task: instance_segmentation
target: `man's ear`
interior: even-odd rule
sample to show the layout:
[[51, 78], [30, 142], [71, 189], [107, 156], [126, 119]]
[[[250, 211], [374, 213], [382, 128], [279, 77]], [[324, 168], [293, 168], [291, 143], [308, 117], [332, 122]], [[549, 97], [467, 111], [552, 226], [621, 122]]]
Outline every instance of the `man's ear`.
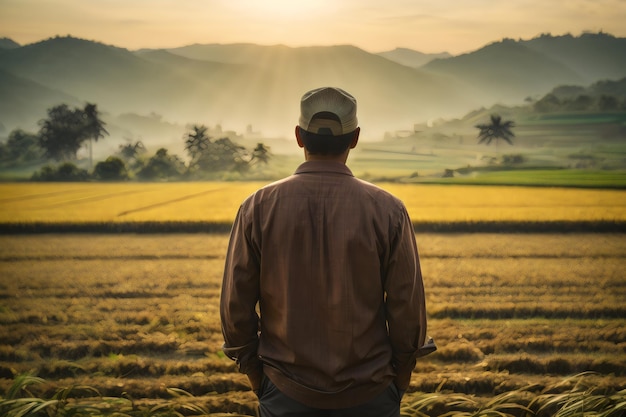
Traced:
[[297, 142], [299, 147], [302, 148], [304, 147], [304, 144], [302, 140], [300, 129], [299, 125], [296, 125], [295, 130], [295, 134]]
[[350, 145], [350, 149], [354, 149], [357, 145], [359, 137], [360, 131], [360, 127], [356, 127], [358, 128], [355, 131], [355, 133], [352, 141]]

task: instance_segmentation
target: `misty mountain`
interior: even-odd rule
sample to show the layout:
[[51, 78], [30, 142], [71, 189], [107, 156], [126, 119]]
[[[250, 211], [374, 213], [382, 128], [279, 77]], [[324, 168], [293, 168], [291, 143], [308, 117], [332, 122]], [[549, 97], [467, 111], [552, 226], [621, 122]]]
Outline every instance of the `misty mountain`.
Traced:
[[[277, 115], [289, 115], [287, 124], [292, 125], [297, 119], [299, 98], [305, 91], [323, 85], [341, 86], [356, 96], [359, 101], [361, 120], [364, 125], [388, 125], [392, 123], [411, 126], [415, 120], [425, 120], [445, 113], [449, 114], [460, 111], [475, 102], [468, 88], [464, 84], [435, 74], [431, 74], [409, 68], [349, 45], [326, 47], [313, 47], [291, 48], [283, 46], [262, 46], [235, 44], [231, 53], [227, 53], [228, 45], [197, 45], [168, 51], [190, 58], [212, 62], [223, 60], [258, 69], [254, 79], [245, 80], [247, 91], [241, 91], [248, 98], [239, 105], [251, 104], [250, 112], [264, 113], [263, 119], [285, 123], [285, 118], [277, 119]], [[264, 104], [257, 107], [258, 101], [259, 96]]]
[[436, 54], [427, 54], [407, 48], [397, 48], [390, 51], [380, 52], [377, 54], [397, 63], [414, 68], [418, 68], [426, 64], [435, 59], [443, 59], [452, 57], [449, 53], [445, 52]]
[[626, 38], [616, 38], [607, 34], [584, 34], [579, 37], [569, 35], [554, 37], [550, 35], [545, 35], [526, 41], [507, 39], [493, 43], [473, 52], [445, 59], [435, 59], [421, 68], [439, 74], [446, 74], [479, 87], [485, 96], [496, 102], [518, 102], [525, 97], [543, 95], [558, 85], [588, 85], [599, 80], [610, 79], [618, 79], [626, 76]]
[[5, 49], [12, 49], [19, 48], [21, 45], [17, 43], [11, 39], [7, 38], [0, 38], [0, 50]]
[[527, 41], [523, 41], [519, 43], [562, 63], [572, 69], [584, 79], [584, 83], [588, 84], [603, 79], [617, 79], [626, 76], [626, 38], [617, 38], [611, 35], [603, 33], [586, 33], [577, 38], [570, 35], [558, 36], [544, 35]]
[[277, 57], [286, 56], [293, 48], [282, 45], [267, 46], [248, 43], [239, 43], [237, 44], [196, 44], [175, 48], [171, 48], [166, 50], [174, 54], [191, 59], [203, 61], [209, 61], [233, 64], [240, 64], [262, 66], [275, 65]]
[[136, 55], [148, 61], [158, 65], [163, 66], [175, 72], [201, 77], [216, 73], [229, 72], [243, 67], [220, 62], [210, 62], [202, 60], [197, 60], [186, 58], [183, 56], [174, 54], [163, 49], [159, 50], [143, 50], [135, 52]]
[[[80, 101], [76, 98], [57, 90], [55, 90], [27, 79], [22, 78], [0, 69], [0, 122], [7, 126], [19, 126], [24, 129], [33, 130], [37, 129], [37, 120], [45, 117], [47, 109], [61, 103], [66, 103], [69, 105], [79, 105]], [[38, 118], [33, 118], [34, 113], [38, 115]]]
[[478, 87], [482, 90], [483, 95], [497, 102], [521, 101], [525, 97], [545, 93], [555, 86], [562, 84], [586, 84], [585, 79], [574, 70], [562, 63], [513, 40], [505, 40], [487, 46], [477, 51], [446, 59], [437, 59], [425, 65], [422, 69], [439, 74], [446, 74], [469, 83]]
[[[340, 86], [355, 95], [359, 103], [359, 116], [364, 139], [379, 139], [384, 131], [412, 128], [413, 124], [436, 118], [459, 117], [474, 109], [496, 103], [521, 103], [526, 96], [546, 94], [558, 85], [589, 85], [587, 77], [622, 73], [618, 78], [626, 76], [626, 66], [621, 65], [626, 48], [614, 50], [625, 42], [607, 35], [592, 37], [539, 38], [529, 41], [500, 41], [465, 55], [436, 59], [419, 68], [412, 68], [378, 54], [373, 54], [349, 45], [292, 48], [283, 45], [265, 46], [250, 44], [218, 45], [191, 45], [179, 48], [134, 51], [72, 37], [58, 37], [19, 47], [0, 50], [0, 123], [11, 129], [29, 120], [33, 123], [45, 117], [44, 107], [62, 103], [95, 102], [101, 111], [114, 117], [126, 113], [142, 115], [156, 114], [177, 125], [196, 123], [210, 126], [221, 124], [225, 129], [244, 131], [248, 125], [266, 135], [291, 136], [298, 117], [300, 96], [306, 91], [324, 85]], [[578, 63], [573, 52], [558, 51], [555, 42], [567, 42], [569, 50], [580, 49], [580, 55], [600, 64]], [[392, 56], [418, 59], [419, 52], [397, 49]], [[138, 133], [148, 145], [150, 138], [144, 133]], [[590, 48], [608, 55], [601, 59]], [[181, 141], [178, 134], [172, 141]]]
[[187, 52], [195, 50], [194, 59], [164, 51], [138, 51], [134, 53], [124, 49], [70, 37], [58, 37], [0, 53], [0, 69], [98, 105], [101, 110], [116, 114], [131, 112], [146, 114], [159, 113], [168, 119], [188, 123], [222, 124], [226, 127], [242, 130], [250, 123], [258, 130], [290, 135], [297, 120], [299, 100], [303, 92], [321, 85], [340, 85], [359, 98], [362, 125], [384, 130], [385, 126], [410, 125], [415, 121], [463, 111], [473, 104], [465, 85], [434, 74], [422, 73], [352, 46], [289, 48], [282, 46], [269, 47], [247, 46], [248, 55], [237, 56], [239, 45], [233, 46], [235, 52], [224, 55], [234, 57], [228, 62], [218, 62], [220, 58], [204, 52], [206, 48], [199, 46], [187, 48]]
[[178, 98], [179, 87], [172, 87], [173, 84], [182, 85], [170, 71], [138, 57], [124, 49], [84, 40], [68, 37], [58, 37], [0, 53], [0, 68], [8, 72], [71, 95], [86, 101], [94, 102], [113, 112], [131, 111], [143, 107], [147, 101], [161, 101], [165, 98]]

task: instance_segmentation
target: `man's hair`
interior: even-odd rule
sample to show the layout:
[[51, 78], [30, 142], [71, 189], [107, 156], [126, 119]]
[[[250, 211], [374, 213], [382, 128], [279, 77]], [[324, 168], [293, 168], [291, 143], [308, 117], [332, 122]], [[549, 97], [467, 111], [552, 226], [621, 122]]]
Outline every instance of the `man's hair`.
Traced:
[[[302, 141], [309, 154], [318, 155], [340, 155], [348, 149], [354, 137], [355, 131], [349, 132], [342, 135], [334, 136], [330, 127], [318, 127], [317, 133], [311, 132], [299, 127]], [[326, 111], [316, 113], [311, 119], [322, 125], [340, 124], [341, 123], [337, 115]]]
[[302, 141], [308, 153], [314, 155], [339, 155], [346, 151], [350, 147], [355, 135], [355, 131], [343, 135], [337, 136], [311, 133], [299, 127]]

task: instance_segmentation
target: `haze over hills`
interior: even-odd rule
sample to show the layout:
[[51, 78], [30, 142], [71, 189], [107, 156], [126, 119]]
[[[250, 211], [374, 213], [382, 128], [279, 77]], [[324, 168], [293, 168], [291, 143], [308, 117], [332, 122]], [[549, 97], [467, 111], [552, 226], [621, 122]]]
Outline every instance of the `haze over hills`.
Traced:
[[507, 97], [516, 97], [541, 95], [555, 86], [568, 84], [587, 85], [602, 79], [618, 79], [624, 76], [626, 71], [626, 39], [600, 33], [601, 34], [584, 34], [577, 38], [568, 35], [556, 37], [546, 35], [527, 41], [517, 41], [506, 39], [486, 46], [474, 52], [446, 59], [436, 59], [425, 65], [422, 69], [440, 74], [445, 73], [457, 78], [461, 78], [474, 85], [480, 85], [486, 95], [490, 96], [496, 101], [507, 101]]
[[[220, 123], [240, 130], [249, 124], [265, 132], [290, 134], [297, 120], [299, 98], [303, 92], [321, 85], [341, 85], [359, 98], [362, 124], [381, 131], [388, 125], [411, 126], [415, 121], [462, 112], [476, 102], [463, 84], [435, 74], [422, 73], [352, 46], [294, 48], [253, 46], [243, 63], [220, 62], [207, 55], [202, 55], [204, 49], [201, 45], [191, 49], [196, 50], [195, 60], [163, 51], [140, 51], [133, 53], [127, 50], [79, 39], [65, 37], [51, 39], [0, 53], [0, 70], [99, 105], [102, 110], [114, 114], [133, 112], [144, 114], [156, 112], [168, 119], [184, 123]], [[11, 126], [10, 118], [4, 115], [2, 123]], [[42, 118], [45, 114], [33, 115], [33, 121]]]
[[416, 119], [426, 120], [444, 113], [452, 114], [475, 102], [469, 88], [462, 83], [434, 74], [430, 74], [409, 68], [349, 45], [292, 48], [281, 45], [263, 46], [250, 44], [214, 45], [198, 45], [169, 49], [171, 53], [191, 59], [212, 62], [221, 62], [255, 69], [255, 74], [239, 81], [241, 89], [234, 85], [231, 91], [239, 93], [232, 109], [242, 110], [260, 121], [252, 123], [264, 129], [263, 121], [272, 120], [278, 125], [284, 124], [286, 114], [290, 131], [297, 118], [299, 97], [306, 91], [322, 85], [341, 86], [359, 98], [361, 122], [378, 130], [384, 129], [383, 125], [392, 123], [411, 126]]
[[523, 45], [535, 51], [551, 57], [569, 67], [582, 77], [587, 85], [602, 79], [618, 79], [623, 77], [626, 66], [626, 39], [614, 37], [604, 33], [586, 33], [578, 37], [567, 35], [556, 37], [545, 35], [530, 40], [519, 42]]
[[20, 45], [14, 41], [8, 38], [0, 38], [0, 49], [12, 49], [20, 47]]
[[[460, 117], [477, 108], [496, 104], [520, 104], [527, 96], [541, 96], [559, 85], [574, 84], [586, 86], [603, 79], [618, 79], [626, 76], [626, 39], [604, 34], [586, 34], [581, 36], [543, 36], [527, 41], [503, 40], [462, 56], [435, 59], [415, 69], [405, 60], [423, 55], [416, 51], [397, 50], [375, 55], [350, 45], [293, 48], [280, 45], [266, 46], [250, 44], [212, 45], [193, 45], [165, 50], [144, 50], [134, 51], [71, 37], [57, 37], [21, 47], [8, 39], [0, 42], [0, 121], [5, 130], [0, 136], [6, 136], [13, 128], [36, 129], [36, 122], [46, 116], [45, 110], [55, 104], [95, 102], [114, 132], [117, 116], [130, 113], [141, 115], [159, 114], [164, 121], [181, 124], [191, 123], [211, 125], [220, 124], [225, 128], [243, 132], [248, 125], [268, 136], [290, 137], [297, 120], [299, 99], [304, 91], [323, 85], [341, 86], [358, 97], [363, 140], [379, 140], [385, 131], [413, 128], [413, 124], [439, 118]], [[182, 133], [171, 141], [180, 141]]]
[[531, 96], [544, 93], [556, 85], [563, 84], [586, 84], [586, 80], [575, 71], [552, 57], [544, 55], [516, 42], [507, 40], [489, 45], [475, 52], [451, 58], [434, 60], [424, 66], [424, 70], [440, 74], [447, 74], [457, 79], [462, 79], [473, 85], [480, 86], [483, 95], [495, 102], [511, 102], [511, 98], [518, 101], [525, 96]]
[[406, 66], [417, 68], [421, 67], [426, 64], [435, 59], [445, 59], [453, 56], [446, 52], [435, 54], [427, 54], [407, 48], [397, 48], [390, 51], [379, 52], [378, 55], [382, 56], [388, 59]]
[[0, 54], [0, 67], [8, 72], [88, 101], [97, 103], [101, 108], [114, 113], [132, 111], [142, 111], [149, 102], [179, 101], [187, 90], [196, 87], [195, 79], [191, 82], [168, 69], [141, 58], [126, 50], [75, 38], [56, 38], [6, 51]]
[[[14, 75], [3, 70], [0, 70], [0, 122], [5, 126], [31, 126], [33, 122], [33, 114], [40, 114], [39, 118], [43, 118], [46, 114], [46, 109], [61, 103], [78, 106], [81, 105], [81, 101], [76, 98], [57, 90], [45, 86], [34, 81]], [[0, 132], [0, 137], [10, 132]]]

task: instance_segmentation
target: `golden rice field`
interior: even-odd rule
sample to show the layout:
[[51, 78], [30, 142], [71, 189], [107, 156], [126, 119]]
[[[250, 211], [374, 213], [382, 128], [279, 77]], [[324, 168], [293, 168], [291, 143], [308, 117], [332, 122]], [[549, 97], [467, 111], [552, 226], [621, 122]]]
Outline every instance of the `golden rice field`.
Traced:
[[[232, 221], [241, 201], [264, 183], [252, 182], [186, 182], [176, 183], [0, 183], [0, 223], [114, 223], [137, 222], [195, 222], [228, 223]], [[413, 221], [417, 223], [442, 222], [552, 222], [556, 221], [577, 222], [611, 221], [618, 222], [626, 221], [626, 194], [625, 190], [491, 186], [425, 185], [383, 183], [378, 184], [404, 201]]]

